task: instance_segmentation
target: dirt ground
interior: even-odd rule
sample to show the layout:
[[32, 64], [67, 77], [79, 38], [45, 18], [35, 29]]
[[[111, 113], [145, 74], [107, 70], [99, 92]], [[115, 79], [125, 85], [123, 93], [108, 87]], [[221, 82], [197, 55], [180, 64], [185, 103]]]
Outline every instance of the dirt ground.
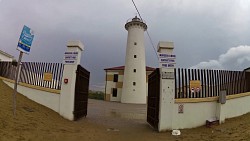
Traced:
[[6, 85], [0, 80], [0, 141], [41, 141], [45, 140], [52, 141], [99, 141], [136, 141], [140, 140], [145, 141], [194, 141], [198, 140], [211, 141], [220, 141], [224, 140], [231, 141], [235, 141], [250, 140], [250, 114], [239, 117], [226, 120], [226, 123], [221, 125], [208, 128], [204, 126], [192, 129], [181, 130], [181, 136], [172, 136], [171, 131], [160, 133], [153, 131], [146, 121], [146, 106], [144, 105], [123, 104], [94, 100], [89, 100], [88, 116], [78, 121], [69, 121], [59, 116], [58, 114], [51, 110], [34, 102], [19, 94], [17, 96], [17, 109], [16, 118], [13, 117], [12, 108], [12, 96], [13, 90]]

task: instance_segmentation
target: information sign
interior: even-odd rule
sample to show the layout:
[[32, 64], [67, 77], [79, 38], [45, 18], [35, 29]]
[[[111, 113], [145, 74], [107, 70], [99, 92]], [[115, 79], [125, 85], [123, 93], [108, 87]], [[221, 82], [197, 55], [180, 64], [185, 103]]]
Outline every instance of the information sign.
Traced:
[[200, 92], [201, 88], [201, 84], [200, 80], [190, 80], [190, 89], [192, 93], [196, 92]]
[[78, 58], [78, 52], [65, 52], [64, 57], [64, 64], [75, 64]]
[[18, 50], [27, 54], [31, 53], [30, 52], [30, 50], [34, 36], [34, 34], [33, 30], [32, 30], [28, 27], [24, 25], [23, 29], [20, 36], [17, 47]]
[[53, 74], [51, 73], [46, 72], [45, 74], [44, 72], [44, 81], [48, 81], [51, 82], [52, 80]]
[[159, 62], [160, 66], [160, 68], [175, 68], [175, 63], [176, 65], [175, 58], [176, 60], [176, 55], [163, 53], [158, 53]]

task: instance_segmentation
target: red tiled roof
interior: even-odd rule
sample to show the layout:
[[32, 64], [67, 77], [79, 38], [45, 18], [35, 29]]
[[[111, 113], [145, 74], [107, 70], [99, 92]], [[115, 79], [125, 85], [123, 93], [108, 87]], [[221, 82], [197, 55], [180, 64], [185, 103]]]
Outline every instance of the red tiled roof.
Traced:
[[[107, 68], [103, 70], [124, 70], [125, 68], [125, 66], [116, 66], [118, 67]], [[156, 69], [151, 67], [146, 66], [146, 71], [154, 71]]]

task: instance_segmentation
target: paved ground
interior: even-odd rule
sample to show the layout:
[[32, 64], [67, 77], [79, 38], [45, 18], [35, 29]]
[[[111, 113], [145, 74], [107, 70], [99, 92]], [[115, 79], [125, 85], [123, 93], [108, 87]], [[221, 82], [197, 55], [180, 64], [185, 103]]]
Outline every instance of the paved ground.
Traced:
[[218, 141], [222, 140], [233, 141], [250, 141], [250, 113], [243, 116], [226, 120], [226, 123], [218, 126], [212, 126], [212, 128], [208, 128], [204, 126], [198, 128], [181, 130], [181, 136], [172, 136], [170, 131], [159, 133], [153, 130], [146, 121], [146, 105], [126, 104], [117, 103], [113, 102], [109, 102], [94, 100], [89, 99], [89, 110], [87, 120], [106, 127], [107, 131], [114, 132], [119, 135], [120, 139], [139, 140], [154, 140], [158, 141], [165, 140], [172, 140], [177, 141], [181, 140], [186, 141], [194, 141], [198, 140], [211, 141]]
[[88, 112], [88, 114], [86, 118], [89, 122], [94, 122], [92, 123], [100, 124], [107, 127], [107, 130], [111, 130], [129, 132], [133, 131], [135, 132], [139, 130], [141, 131], [154, 132], [153, 130], [146, 121], [146, 104], [139, 104], [141, 105], [133, 104], [125, 104], [114, 102], [110, 102], [97, 100], [89, 99]]
[[89, 99], [88, 109], [88, 113], [87, 118], [90, 120], [94, 121], [103, 122], [103, 120], [114, 119], [119, 121], [120, 120], [132, 120], [146, 124], [146, 108], [147, 108], [146, 104], [125, 104], [114, 102], [110, 102], [97, 100]]

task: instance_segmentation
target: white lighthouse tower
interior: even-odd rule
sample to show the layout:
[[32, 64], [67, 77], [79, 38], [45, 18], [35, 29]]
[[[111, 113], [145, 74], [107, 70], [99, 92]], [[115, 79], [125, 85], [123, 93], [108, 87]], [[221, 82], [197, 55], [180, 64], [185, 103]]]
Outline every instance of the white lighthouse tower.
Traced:
[[121, 102], [124, 103], [128, 103], [145, 104], [146, 102], [146, 71], [145, 58], [144, 37], [144, 33], [147, 29], [147, 25], [140, 19], [136, 16], [132, 20], [128, 20], [126, 24], [125, 23], [125, 28], [128, 32], [126, 53], [125, 68], [123, 82], [123, 86], [121, 98]]

